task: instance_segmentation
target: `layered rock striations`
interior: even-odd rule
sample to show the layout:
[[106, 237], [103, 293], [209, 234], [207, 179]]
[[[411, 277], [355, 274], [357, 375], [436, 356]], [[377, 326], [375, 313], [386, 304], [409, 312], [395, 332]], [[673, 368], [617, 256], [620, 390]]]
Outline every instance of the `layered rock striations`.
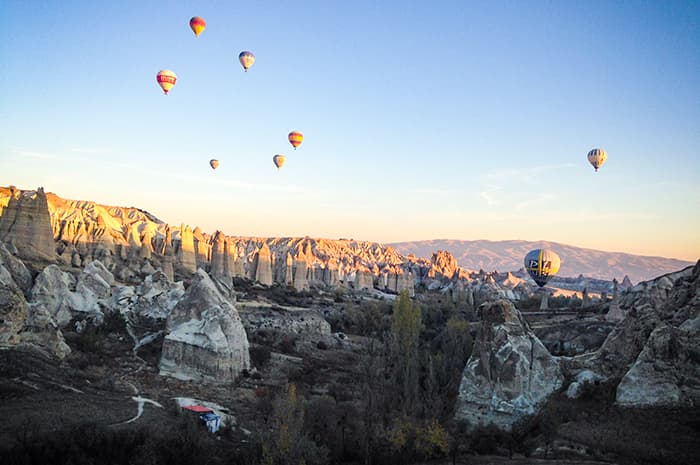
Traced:
[[48, 207], [47, 198], [42, 187], [34, 191], [23, 192], [11, 188], [9, 192], [9, 197], [0, 217], [0, 241], [13, 244], [21, 258], [33, 260], [52, 261], [56, 259], [56, 250]]
[[518, 311], [509, 301], [501, 300], [479, 306], [481, 325], [472, 352], [462, 375], [455, 415], [457, 420], [466, 421], [470, 427], [492, 424], [503, 430], [508, 430], [522, 417], [534, 414], [552, 393], [562, 386], [563, 376], [558, 360], [551, 355], [531, 330]]
[[218, 288], [205, 271], [199, 269], [193, 277], [192, 283], [176, 306], [172, 310], [166, 321], [166, 334], [163, 344], [159, 373], [181, 379], [189, 379], [215, 383], [229, 383], [234, 381], [241, 371], [250, 368], [248, 339], [239, 315], [232, 303]]

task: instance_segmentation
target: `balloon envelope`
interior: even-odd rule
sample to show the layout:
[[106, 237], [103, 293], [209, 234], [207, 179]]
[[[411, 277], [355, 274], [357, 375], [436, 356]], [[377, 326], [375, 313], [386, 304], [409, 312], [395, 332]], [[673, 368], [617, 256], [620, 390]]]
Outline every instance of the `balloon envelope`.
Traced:
[[587, 158], [589, 162], [595, 169], [595, 171], [598, 171], [598, 168], [604, 164], [607, 158], [607, 154], [605, 150], [599, 148], [595, 148], [588, 152]]
[[292, 146], [296, 149], [302, 142], [304, 137], [302, 133], [298, 131], [293, 131], [288, 134], [288, 139]]
[[206, 23], [204, 19], [198, 16], [196, 16], [191, 18], [189, 24], [196, 37], [197, 37], [204, 31], [206, 27]]
[[554, 252], [547, 249], [536, 249], [531, 251], [525, 256], [524, 261], [525, 268], [534, 281], [541, 287], [545, 285], [547, 281], [559, 271], [560, 265], [560, 257]]
[[176, 74], [170, 70], [162, 70], [157, 73], [157, 81], [159, 85], [163, 90], [166, 95], [167, 95], [170, 89], [175, 85], [177, 78]]
[[219, 165], [219, 161], [215, 159], [211, 159], [209, 163], [212, 169], [217, 169]]
[[273, 157], [273, 162], [278, 169], [282, 167], [286, 161], [286, 157], [284, 155], [278, 154], [274, 156]]
[[239, 61], [243, 67], [246, 72], [253, 65], [255, 61], [255, 57], [253, 53], [249, 51], [242, 51], [239, 55]]

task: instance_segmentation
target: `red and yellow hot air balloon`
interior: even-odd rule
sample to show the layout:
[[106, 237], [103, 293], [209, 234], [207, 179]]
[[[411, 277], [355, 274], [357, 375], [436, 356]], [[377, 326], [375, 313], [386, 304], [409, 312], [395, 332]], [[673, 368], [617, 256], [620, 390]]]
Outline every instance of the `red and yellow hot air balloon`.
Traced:
[[282, 167], [286, 161], [286, 157], [285, 156], [280, 154], [276, 154], [273, 158], [273, 162], [278, 169]]
[[156, 78], [159, 85], [163, 90], [166, 95], [174, 86], [176, 82], [177, 78], [176, 74], [170, 70], [162, 70], [157, 73]]
[[294, 148], [296, 151], [296, 149], [302, 142], [304, 138], [303, 134], [301, 132], [297, 131], [293, 131], [289, 133], [288, 138], [289, 141]]
[[211, 159], [209, 162], [210, 165], [212, 169], [216, 170], [217, 169], [219, 165], [219, 161], [216, 159]]
[[206, 23], [204, 19], [198, 16], [196, 16], [191, 18], [189, 24], [196, 37], [198, 37], [204, 31], [206, 27]]

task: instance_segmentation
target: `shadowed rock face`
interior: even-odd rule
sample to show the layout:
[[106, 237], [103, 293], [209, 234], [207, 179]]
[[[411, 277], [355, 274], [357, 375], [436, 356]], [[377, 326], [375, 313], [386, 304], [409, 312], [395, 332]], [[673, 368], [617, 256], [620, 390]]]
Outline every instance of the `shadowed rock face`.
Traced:
[[589, 369], [606, 377], [614, 379], [623, 377], [635, 362], [647, 343], [652, 332], [663, 323], [678, 327], [686, 320], [698, 315], [700, 307], [698, 293], [698, 265], [676, 272], [661, 276], [653, 280], [641, 283], [623, 292], [618, 303], [614, 303], [615, 310], [622, 320], [607, 337], [599, 350], [593, 357], [584, 361], [583, 368]]
[[516, 421], [524, 416], [534, 414], [551, 393], [562, 386], [563, 377], [559, 364], [529, 328], [517, 309], [508, 301], [501, 300], [491, 303], [480, 305], [481, 326], [470, 357], [464, 370], [459, 392], [455, 415], [458, 420], [466, 420], [470, 426], [493, 424], [500, 429], [509, 430]]
[[54, 261], [57, 257], [47, 200], [43, 188], [39, 188], [35, 193], [12, 191], [7, 206], [1, 211], [0, 222], [0, 240], [7, 243], [12, 243], [16, 248], [20, 257], [26, 259], [48, 261]]
[[216, 285], [203, 270], [199, 269], [194, 275], [192, 284], [167, 318], [166, 333], [160, 363], [160, 373], [180, 379], [189, 379], [215, 383], [232, 383], [241, 371], [250, 367], [248, 339], [237, 311], [228, 298], [223, 295]]
[[662, 323], [651, 334], [635, 363], [625, 375], [617, 388], [616, 403], [628, 406], [669, 406], [681, 404], [696, 405], [700, 402], [700, 368], [697, 338], [700, 334], [697, 328], [687, 331]]
[[[620, 326], [620, 334], [633, 334], [632, 330], [639, 324], [635, 320], [646, 323], [637, 335], [635, 349], [643, 342], [643, 347], [617, 387], [616, 401], [622, 405], [636, 406], [698, 405], [700, 401], [700, 286], [700, 260], [694, 268], [658, 278], [646, 285], [636, 301], [630, 304], [630, 312]], [[608, 346], [619, 349], [619, 340], [611, 337]]]
[[28, 343], [48, 349], [51, 353], [61, 359], [70, 353], [70, 349], [65, 343], [61, 332], [52, 316], [42, 304], [28, 304], [22, 291], [3, 264], [0, 256], [0, 345], [15, 345]]
[[33, 284], [32, 275], [26, 267], [23, 262], [11, 254], [4, 245], [4, 244], [0, 242], [0, 264], [4, 266], [11, 276], [14, 281], [20, 288], [26, 297], [28, 297]]

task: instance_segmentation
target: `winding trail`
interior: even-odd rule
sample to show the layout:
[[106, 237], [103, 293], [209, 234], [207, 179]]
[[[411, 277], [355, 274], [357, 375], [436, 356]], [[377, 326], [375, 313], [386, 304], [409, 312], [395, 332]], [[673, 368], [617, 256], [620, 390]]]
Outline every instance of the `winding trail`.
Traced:
[[161, 404], [153, 400], [139, 396], [135, 396], [131, 399], [137, 402], [137, 414], [132, 418], [126, 421], [112, 425], [113, 426], [117, 426], [127, 424], [135, 421], [142, 416], [144, 409], [144, 404], [147, 403], [154, 405], [160, 408], [164, 408]]
[[128, 420], [110, 425], [109, 426], [114, 427], [131, 423], [139, 419], [142, 415], [144, 411], [144, 405], [147, 403], [155, 406], [159, 408], [164, 408], [161, 404], [156, 401], [141, 396], [137, 387], [131, 382], [125, 379], [128, 374], [136, 374], [142, 371], [147, 364], [143, 359], [136, 354], [138, 347], [138, 340], [130, 329], [127, 323], [127, 329], [129, 334], [135, 342], [135, 346], [132, 350], [133, 357], [140, 362], [139, 367], [131, 373], [126, 373], [119, 377], [119, 380], [130, 386], [134, 394], [135, 395], [130, 398], [137, 403], [137, 412], [135, 416]]

